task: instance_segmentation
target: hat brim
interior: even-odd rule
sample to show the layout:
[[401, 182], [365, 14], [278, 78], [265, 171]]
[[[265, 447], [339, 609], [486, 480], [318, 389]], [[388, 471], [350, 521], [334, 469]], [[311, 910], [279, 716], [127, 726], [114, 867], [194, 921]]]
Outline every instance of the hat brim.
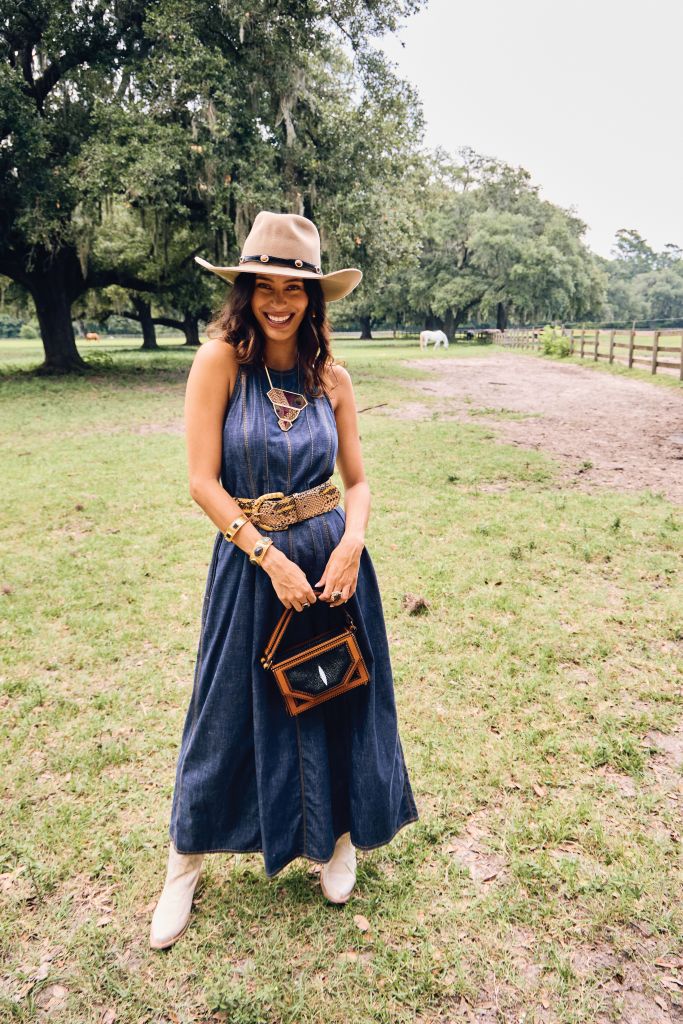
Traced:
[[346, 268], [320, 276], [313, 271], [299, 270], [280, 266], [261, 264], [243, 264], [237, 267], [216, 267], [200, 257], [195, 255], [195, 260], [199, 265], [232, 284], [240, 274], [245, 273], [273, 276], [293, 277], [304, 278], [319, 281], [326, 301], [332, 301], [340, 299], [351, 293], [361, 281], [363, 274], [358, 268]]

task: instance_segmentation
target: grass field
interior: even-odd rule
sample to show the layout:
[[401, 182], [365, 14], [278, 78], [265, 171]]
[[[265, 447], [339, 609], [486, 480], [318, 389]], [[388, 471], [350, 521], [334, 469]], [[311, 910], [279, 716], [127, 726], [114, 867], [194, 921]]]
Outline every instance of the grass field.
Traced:
[[[118, 341], [99, 350], [99, 372], [66, 382], [15, 372], [33, 359], [28, 343], [0, 345], [3, 453], [2, 566], [2, 813], [0, 1017], [9, 1022], [304, 1024], [402, 1024], [406, 1022], [653, 1022], [683, 1019], [683, 879], [679, 834], [683, 801], [681, 511], [655, 494], [563, 491], [550, 458], [496, 442], [486, 427], [439, 420], [401, 420], [401, 403], [414, 397], [402, 359], [415, 355], [415, 343], [337, 343], [352, 375], [359, 409], [386, 402], [397, 415], [360, 414], [363, 451], [374, 500], [367, 544], [379, 577], [391, 646], [403, 746], [421, 817], [389, 845], [359, 856], [357, 895], [342, 909], [325, 904], [308, 861], [298, 860], [275, 879], [266, 879], [260, 855], [208, 857], [188, 935], [166, 955], [147, 949], [149, 920], [163, 880], [174, 769], [192, 678], [202, 596], [215, 528], [188, 496], [181, 421], [184, 383], [193, 353], [180, 348], [145, 355]], [[406, 592], [425, 597], [428, 613], [411, 617], [402, 604]], [[456, 347], [443, 357], [483, 356], [485, 349]]]

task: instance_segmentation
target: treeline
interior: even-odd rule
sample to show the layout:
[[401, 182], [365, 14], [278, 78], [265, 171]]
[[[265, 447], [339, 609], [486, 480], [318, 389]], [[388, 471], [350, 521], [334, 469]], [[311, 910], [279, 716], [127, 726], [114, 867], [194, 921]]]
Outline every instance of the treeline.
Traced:
[[581, 240], [586, 227], [576, 216], [541, 199], [527, 172], [464, 149], [455, 156], [423, 149], [423, 113], [414, 91], [372, 45], [373, 36], [395, 30], [424, 0], [319, 0], [314, 4], [267, 0], [133, 0], [79, 4], [63, 0], [35, 0], [4, 5], [0, 26], [0, 276], [2, 311], [22, 319], [36, 317], [45, 350], [44, 371], [83, 370], [72, 324], [124, 317], [141, 325], [144, 347], [155, 348], [157, 325], [181, 330], [191, 346], [224, 295], [224, 284], [195, 265], [195, 253], [221, 264], [234, 264], [258, 209], [295, 211], [314, 220], [321, 230], [324, 269], [353, 265], [365, 271], [362, 285], [334, 311], [336, 326], [361, 322], [366, 337], [376, 323], [418, 323], [451, 331], [464, 321], [596, 318], [605, 308], [612, 276]]
[[666, 245], [660, 253], [653, 250], [636, 230], [622, 230], [617, 233], [614, 250], [616, 259], [610, 261], [600, 260], [608, 277], [604, 309], [604, 320], [619, 322], [635, 321], [644, 324], [655, 323], [659, 326], [674, 325], [683, 321], [683, 249], [673, 244]]

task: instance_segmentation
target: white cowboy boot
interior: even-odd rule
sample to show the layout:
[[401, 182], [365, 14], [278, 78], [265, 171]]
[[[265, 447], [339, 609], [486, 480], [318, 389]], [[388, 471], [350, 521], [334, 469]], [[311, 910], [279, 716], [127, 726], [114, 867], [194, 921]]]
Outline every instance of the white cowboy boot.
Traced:
[[356, 851], [350, 840], [350, 833], [346, 832], [337, 840], [332, 858], [322, 866], [320, 874], [320, 881], [322, 892], [328, 901], [339, 904], [347, 902], [355, 885], [356, 879]]
[[157, 949], [164, 949], [172, 945], [183, 935], [189, 924], [193, 895], [198, 879], [204, 854], [179, 854], [171, 842], [165, 884], [152, 918], [150, 934], [150, 947]]

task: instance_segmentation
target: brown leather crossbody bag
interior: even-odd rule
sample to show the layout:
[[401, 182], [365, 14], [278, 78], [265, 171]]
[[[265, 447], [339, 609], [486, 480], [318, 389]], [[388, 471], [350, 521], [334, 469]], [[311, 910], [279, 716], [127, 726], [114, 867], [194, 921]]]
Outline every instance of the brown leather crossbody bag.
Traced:
[[[339, 609], [345, 615], [345, 624], [340, 628], [330, 630], [285, 650], [275, 662], [274, 658], [295, 610], [291, 608], [284, 611], [271, 635], [261, 660], [265, 669], [272, 671], [291, 717], [369, 682], [369, 674], [357, 641], [355, 623], [346, 609]], [[312, 588], [322, 593], [324, 586]]]

